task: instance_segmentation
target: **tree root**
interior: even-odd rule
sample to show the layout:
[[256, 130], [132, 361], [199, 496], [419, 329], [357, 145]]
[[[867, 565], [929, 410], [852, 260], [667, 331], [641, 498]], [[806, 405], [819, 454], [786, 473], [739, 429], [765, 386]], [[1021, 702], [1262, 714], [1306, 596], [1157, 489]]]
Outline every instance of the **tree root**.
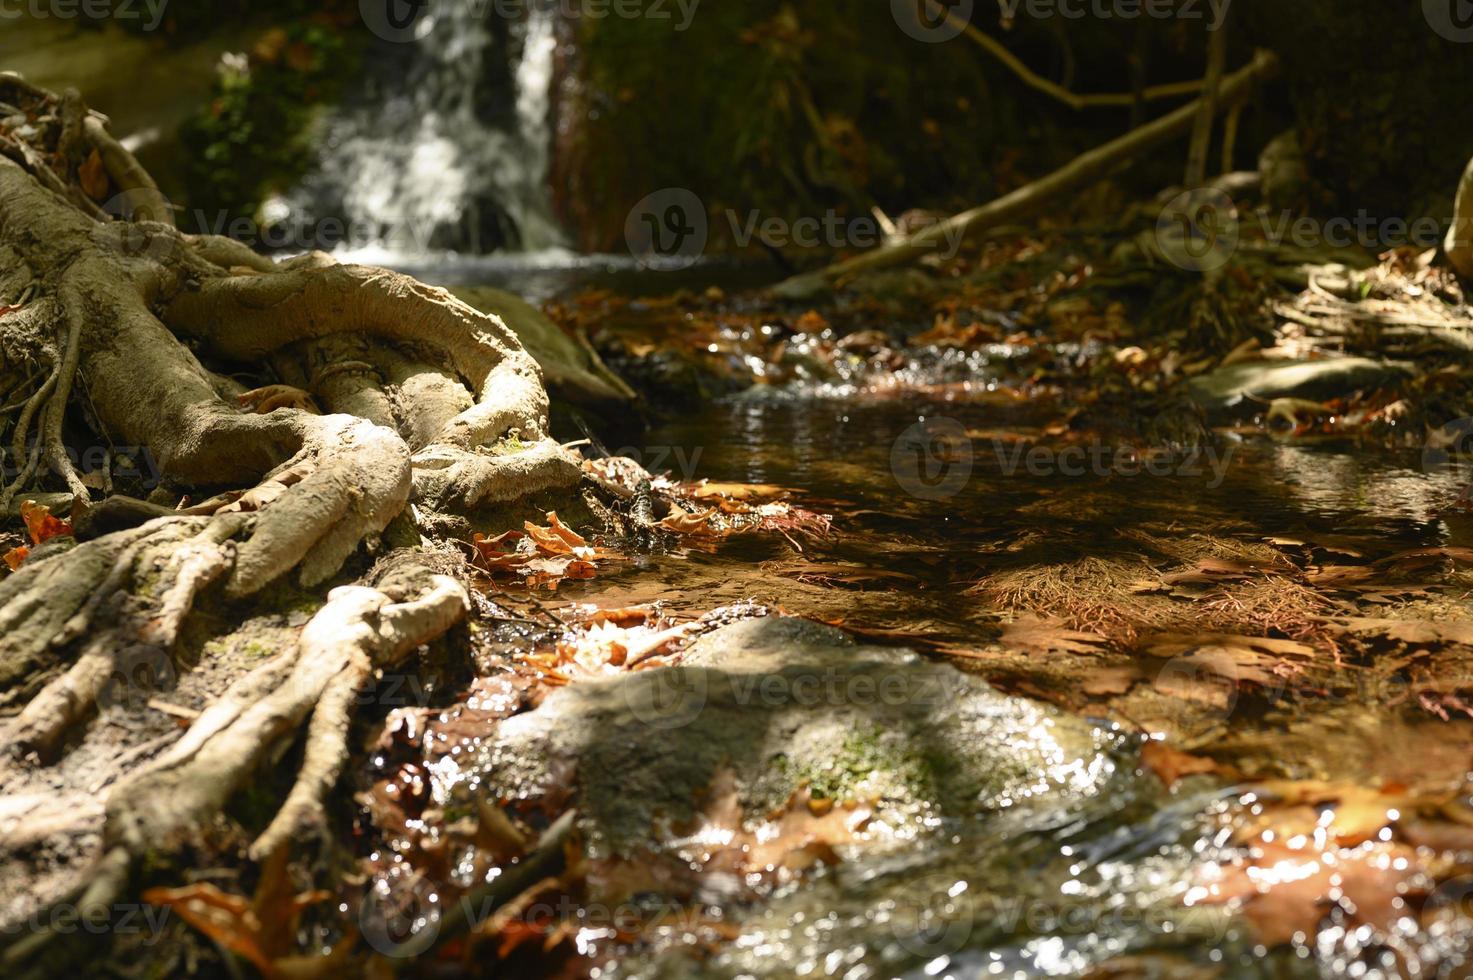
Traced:
[[[15, 751], [0, 766], [0, 786], [29, 794], [49, 784], [63, 800], [86, 800], [103, 789], [106, 808], [72, 824], [45, 822], [79, 863], [102, 841], [92, 869], [78, 872], [67, 895], [88, 907], [123, 896], [142, 857], [166, 852], [206, 826], [263, 764], [306, 727], [303, 761], [292, 791], [250, 850], [258, 858], [323, 821], [324, 803], [344, 769], [354, 699], [374, 678], [459, 622], [469, 605], [465, 587], [434, 570], [433, 554], [397, 552], [373, 584], [340, 585], [281, 653], [250, 669], [234, 668], [223, 656], [180, 675], [174, 658], [191, 611], [203, 603], [239, 621], [246, 601], [294, 571], [304, 588], [328, 583], [364, 545], [370, 550], [411, 501], [430, 524], [534, 493], [577, 486], [580, 467], [547, 433], [548, 402], [538, 367], [503, 322], [406, 276], [311, 255], [277, 264], [226, 238], [181, 235], [150, 177], [77, 99], [60, 100], [10, 76], [0, 76], [0, 94], [21, 101], [40, 99], [61, 118], [59, 145], [39, 148], [0, 130], [0, 284], [22, 288], [24, 299], [0, 317], [0, 388], [20, 411], [10, 442], [26, 466], [0, 494], [0, 513], [43, 478], [65, 486], [81, 509], [90, 504], [88, 487], [65, 451], [64, 434], [90, 428], [103, 443], [147, 448], [171, 492], [209, 500], [160, 518], [155, 505], [117, 500], [92, 541], [39, 546], [17, 572], [0, 582], [0, 728]], [[213, 668], [222, 674], [195, 703], [204, 709], [175, 743], [157, 716], [123, 719], [112, 707], [177, 676], [184, 684]], [[96, 148], [114, 185], [125, 193], [136, 221], [110, 221], [76, 186], [74, 156]], [[309, 391], [330, 415], [286, 406], [259, 415], [236, 399], [248, 388], [229, 375], [243, 370]], [[97, 770], [86, 770], [105, 729], [137, 736]], [[5, 951], [7, 965], [27, 960], [47, 939], [37, 934]], [[50, 883], [30, 896], [37, 902], [57, 897]]]
[[344, 723], [352, 697], [377, 668], [392, 666], [410, 651], [445, 632], [465, 615], [469, 601], [463, 586], [448, 577], [427, 574], [402, 576], [385, 590], [350, 585], [332, 591], [327, 605], [306, 626], [296, 647], [245, 676], [194, 722], [186, 736], [164, 755], [117, 786], [108, 799], [106, 840], [136, 856], [176, 844], [218, 811], [284, 737], [292, 733], [314, 712], [303, 770], [284, 807], [253, 848], [253, 854], [267, 853], [303, 821], [319, 814], [322, 799], [334, 783], [346, 758]]

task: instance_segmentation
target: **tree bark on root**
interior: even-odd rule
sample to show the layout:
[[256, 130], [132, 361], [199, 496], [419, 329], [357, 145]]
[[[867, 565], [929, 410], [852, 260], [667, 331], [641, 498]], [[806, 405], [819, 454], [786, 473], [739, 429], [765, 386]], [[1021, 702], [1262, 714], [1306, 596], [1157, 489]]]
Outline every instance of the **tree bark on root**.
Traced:
[[[81, 809], [75, 824], [47, 823], [57, 835], [95, 833], [95, 860], [68, 888], [21, 896], [16, 912], [45, 898], [107, 904], [126, 891], [143, 856], [165, 854], [204, 828], [265, 761], [305, 729], [302, 763], [294, 787], [250, 851], [258, 859], [317, 823], [348, 758], [347, 731], [359, 691], [466, 615], [468, 595], [433, 556], [399, 551], [380, 558], [377, 575], [332, 589], [292, 644], [252, 670], [223, 669], [229, 685], [170, 747], [167, 734], [117, 753], [116, 766], [79, 784], [67, 762], [130, 689], [172, 679], [184, 624], [198, 605], [239, 622], [253, 599], [294, 573], [301, 589], [324, 588], [361, 551], [382, 550], [381, 534], [410, 507], [428, 525], [462, 519], [477, 507], [578, 485], [579, 463], [549, 437], [541, 371], [504, 323], [414, 279], [381, 269], [339, 265], [320, 253], [276, 264], [225, 238], [180, 234], [147, 173], [70, 94], [65, 101], [4, 75], [5, 98], [31, 100], [33, 114], [61, 118], [59, 141], [34, 145], [0, 129], [0, 410], [0, 443], [9, 446], [20, 473], [0, 491], [0, 514], [49, 482], [87, 508], [89, 490], [64, 441], [68, 435], [145, 449], [157, 461], [166, 489], [210, 501], [78, 544], [44, 544], [0, 585], [0, 728], [11, 751], [0, 765], [0, 793], [60, 785], [63, 799], [85, 799], [89, 783], [107, 787], [102, 810]], [[134, 220], [111, 220], [85, 198], [66, 162], [80, 140], [98, 150], [113, 184], [132, 203]], [[330, 414], [289, 407], [258, 415], [241, 403], [243, 373], [305, 388]], [[30, 936], [3, 953], [12, 968], [35, 955], [47, 937]]]

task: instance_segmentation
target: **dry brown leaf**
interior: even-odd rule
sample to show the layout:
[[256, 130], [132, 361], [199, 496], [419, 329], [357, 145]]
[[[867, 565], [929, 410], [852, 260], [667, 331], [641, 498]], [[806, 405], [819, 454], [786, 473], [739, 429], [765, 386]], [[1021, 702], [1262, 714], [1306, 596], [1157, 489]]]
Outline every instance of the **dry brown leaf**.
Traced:
[[281, 408], [300, 410], [312, 414], [321, 414], [310, 393], [294, 387], [285, 385], [270, 385], [237, 395], [237, 401], [241, 406], [249, 408], [257, 414], [267, 414]]
[[233, 513], [246, 513], [259, 511], [280, 497], [315, 471], [315, 464], [307, 460], [303, 460], [283, 470], [257, 486], [244, 492], [234, 501], [220, 508], [216, 513], [222, 514]]
[[1045, 655], [1055, 653], [1096, 654], [1101, 653], [1108, 640], [1097, 633], [1069, 630], [1063, 620], [1052, 618], [1045, 619], [1030, 615], [1021, 615], [1005, 626], [1000, 641], [1004, 646], [1034, 655]]
[[1404, 620], [1354, 617], [1341, 621], [1350, 632], [1359, 635], [1377, 635], [1410, 645], [1473, 644], [1473, 620], [1457, 620], [1446, 622], [1435, 622], [1424, 620]]
[[1386, 933], [1406, 914], [1407, 900], [1419, 893], [1420, 875], [1413, 852], [1404, 847], [1386, 844], [1352, 850], [1321, 851], [1308, 842], [1298, 848], [1276, 840], [1255, 843], [1245, 861], [1220, 868], [1203, 889], [1197, 903], [1211, 905], [1242, 899], [1244, 915], [1251, 921], [1261, 942], [1268, 946], [1286, 945], [1298, 937], [1313, 937], [1332, 907], [1338, 906], [1348, 929], [1363, 924]]
[[1215, 584], [1223, 582], [1240, 580], [1258, 575], [1278, 573], [1282, 574], [1290, 569], [1279, 565], [1210, 558], [1206, 558], [1187, 569], [1161, 576], [1162, 583], [1169, 585], [1200, 584]]
[[297, 923], [303, 909], [330, 899], [331, 894], [325, 890], [294, 894], [288, 875], [288, 848], [282, 846], [265, 860], [256, 892], [251, 899], [227, 893], [207, 882], [176, 888], [152, 888], [142, 894], [144, 901], [172, 909], [187, 923], [255, 965], [268, 980], [300, 980], [338, 976], [347, 967], [346, 958], [352, 942], [345, 940], [327, 954], [295, 955]]
[[1214, 760], [1189, 754], [1175, 749], [1160, 741], [1153, 740], [1146, 743], [1141, 749], [1141, 759], [1143, 766], [1155, 774], [1168, 789], [1174, 788], [1184, 776], [1216, 772], [1217, 764]]
[[85, 160], [78, 167], [78, 181], [84, 193], [94, 201], [101, 202], [107, 200], [110, 187], [109, 177], [99, 151], [94, 148]]

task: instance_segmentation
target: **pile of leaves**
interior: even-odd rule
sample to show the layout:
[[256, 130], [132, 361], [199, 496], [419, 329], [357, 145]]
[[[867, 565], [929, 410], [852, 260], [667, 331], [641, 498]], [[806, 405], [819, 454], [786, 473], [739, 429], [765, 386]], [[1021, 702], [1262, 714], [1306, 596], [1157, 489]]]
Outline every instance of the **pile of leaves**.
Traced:
[[472, 542], [476, 565], [494, 576], [515, 578], [529, 588], [545, 588], [553, 590], [565, 579], [590, 579], [596, 576], [599, 564], [623, 560], [623, 555], [592, 543], [562, 523], [555, 512], [547, 512], [545, 527], [525, 522], [523, 531], [511, 530], [491, 539], [476, 533]]

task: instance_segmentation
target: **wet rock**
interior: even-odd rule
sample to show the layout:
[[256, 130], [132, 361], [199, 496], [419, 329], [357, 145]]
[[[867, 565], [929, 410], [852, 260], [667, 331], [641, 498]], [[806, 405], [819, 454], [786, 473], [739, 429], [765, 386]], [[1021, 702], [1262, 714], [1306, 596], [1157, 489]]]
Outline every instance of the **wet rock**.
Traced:
[[452, 794], [478, 793], [528, 800], [558, 795], [570, 786], [594, 845], [628, 853], [691, 821], [720, 770], [732, 770], [747, 814], [778, 809], [805, 783], [816, 797], [874, 800], [877, 816], [898, 827], [930, 815], [957, 816], [1042, 805], [1055, 809], [1100, 794], [1108, 783], [1134, 766], [1118, 766], [1121, 737], [1043, 705], [1002, 695], [977, 678], [903, 650], [858, 645], [837, 630], [795, 618], [752, 619], [723, 629], [695, 643], [681, 666], [571, 685], [552, 694], [537, 710], [505, 721], [480, 757], [463, 766]]
[[1291, 398], [1322, 401], [1385, 385], [1409, 376], [1412, 372], [1407, 364], [1363, 358], [1347, 357], [1308, 361], [1266, 361], [1244, 362], [1225, 366], [1188, 382], [1186, 392], [1211, 417], [1218, 418], [1256, 414], [1275, 398]]

